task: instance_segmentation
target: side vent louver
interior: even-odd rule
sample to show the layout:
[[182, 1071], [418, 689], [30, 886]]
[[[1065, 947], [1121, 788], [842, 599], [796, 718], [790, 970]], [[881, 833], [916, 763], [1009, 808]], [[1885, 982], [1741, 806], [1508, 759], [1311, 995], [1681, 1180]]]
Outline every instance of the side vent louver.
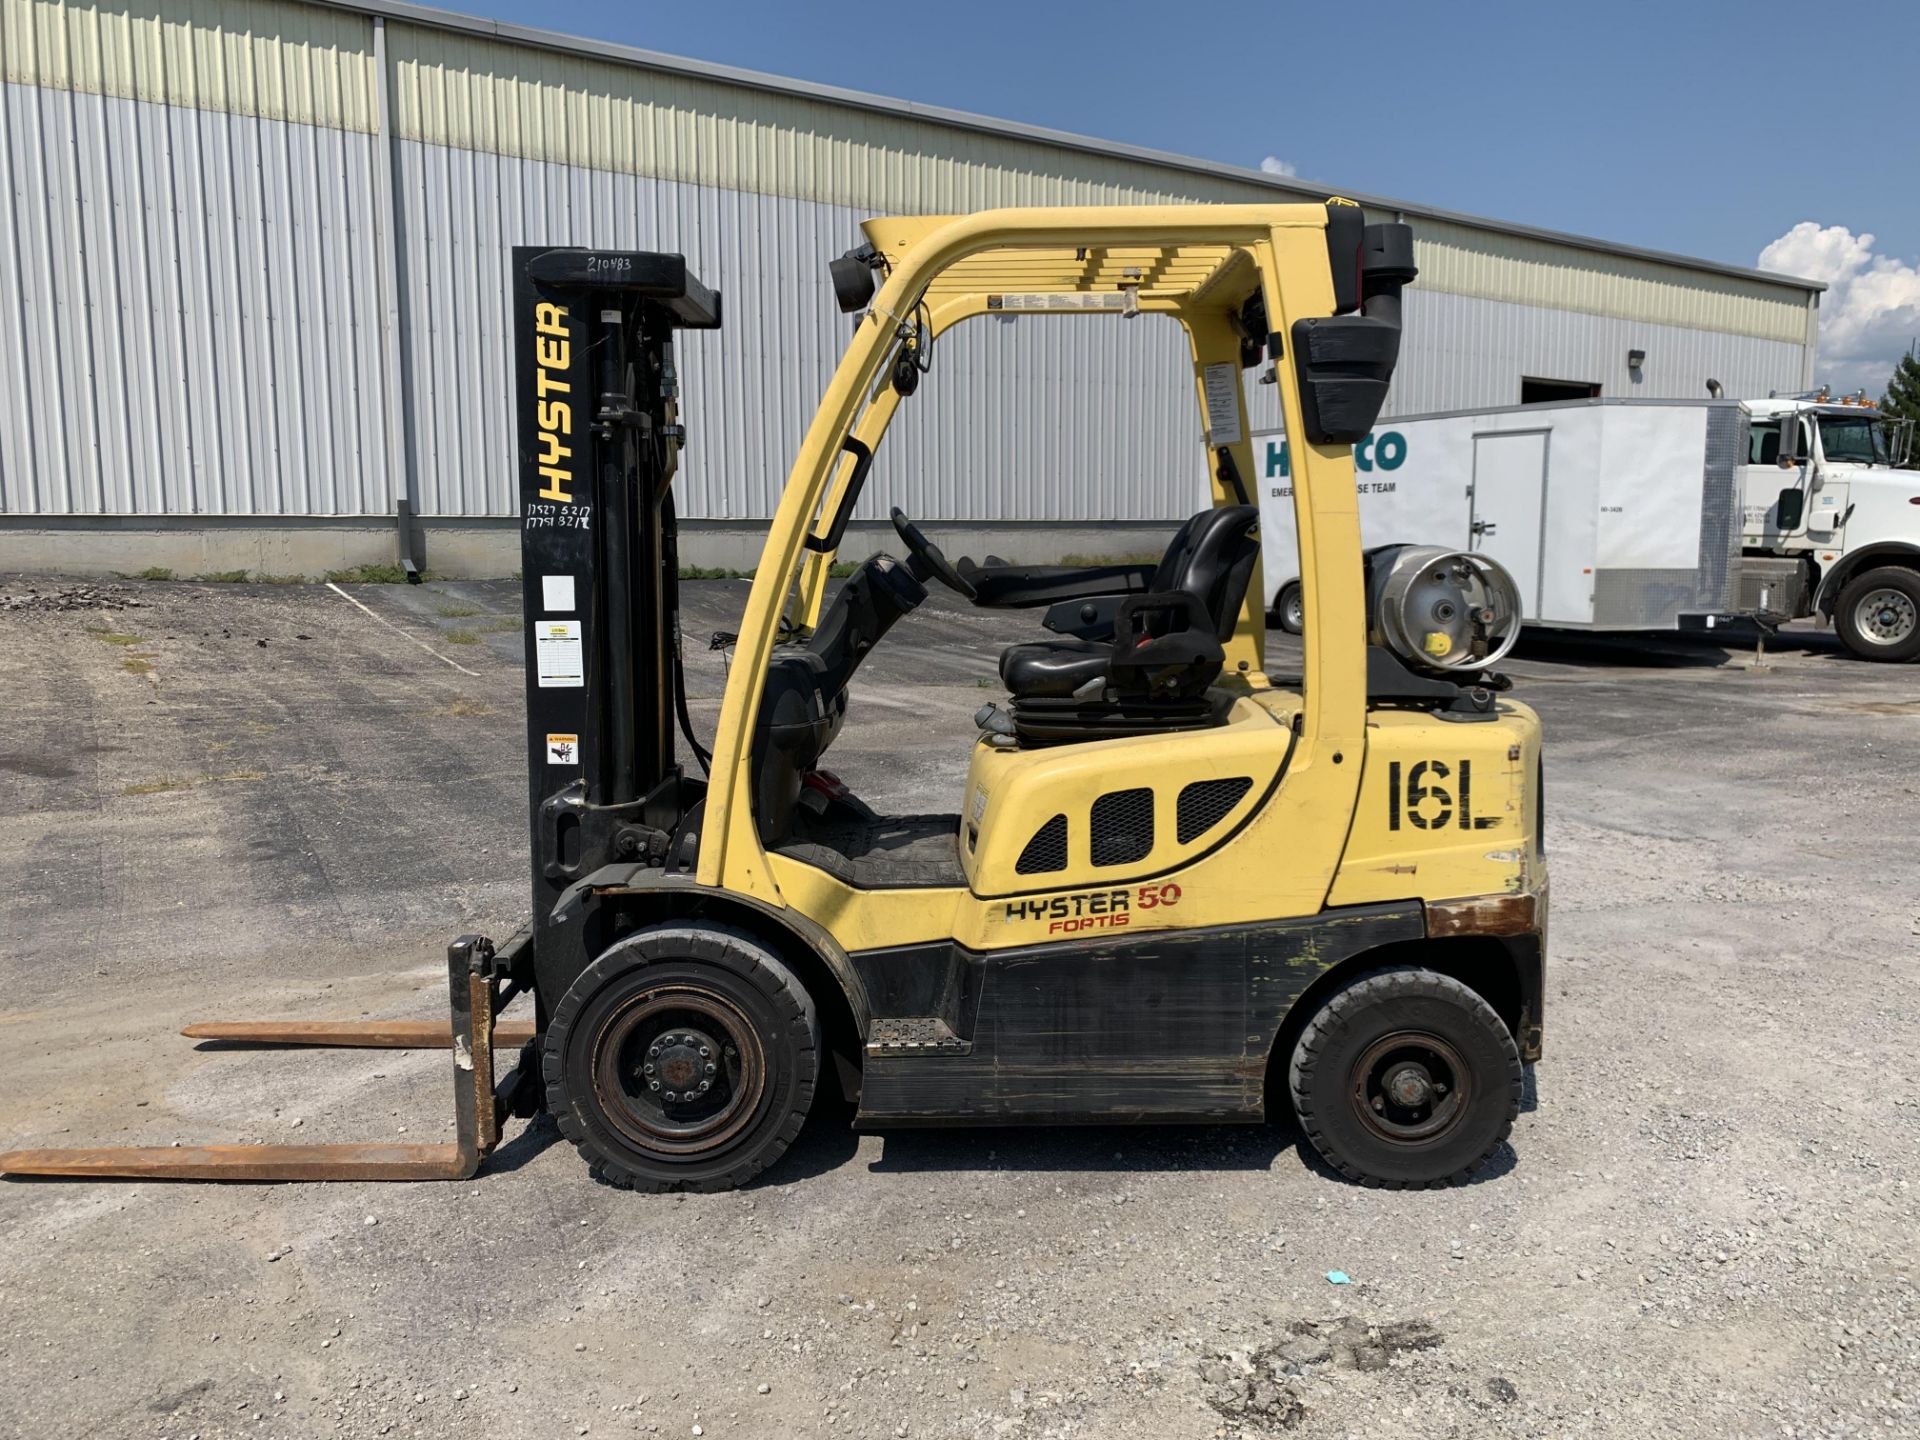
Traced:
[[1065, 814], [1056, 814], [1036, 831], [1024, 848], [1016, 864], [1016, 872], [1022, 875], [1048, 873], [1064, 869], [1067, 862], [1067, 820]]
[[1154, 843], [1154, 793], [1150, 787], [1104, 793], [1092, 804], [1090, 816], [1090, 846], [1093, 865], [1114, 866], [1143, 861], [1152, 851]]
[[1193, 782], [1182, 788], [1177, 800], [1177, 837], [1180, 844], [1188, 844], [1216, 826], [1236, 807], [1251, 788], [1252, 780], [1246, 776], [1236, 778]]

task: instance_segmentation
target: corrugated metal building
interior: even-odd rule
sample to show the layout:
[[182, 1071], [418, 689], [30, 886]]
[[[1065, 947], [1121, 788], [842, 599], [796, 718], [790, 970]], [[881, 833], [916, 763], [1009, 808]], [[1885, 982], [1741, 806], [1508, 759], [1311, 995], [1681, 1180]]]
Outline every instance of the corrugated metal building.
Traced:
[[[869, 214], [961, 211], [1006, 204], [1323, 197], [1321, 191], [1254, 172], [377, 0], [0, 0], [0, 565], [304, 569], [390, 555], [397, 501], [427, 517], [437, 569], [513, 567], [508, 251], [522, 242], [681, 250], [726, 299], [727, 329], [687, 339], [682, 359], [692, 444], [679, 492], [691, 559], [746, 561], [849, 326], [832, 304], [825, 268]], [[1421, 277], [1408, 299], [1405, 348], [1389, 414], [1516, 402], [1523, 377], [1598, 385], [1606, 395], [1696, 396], [1710, 375], [1736, 396], [1811, 384], [1818, 285], [1363, 197], [1370, 211], [1415, 224]], [[1198, 504], [1203, 482], [1185, 353], [1173, 326], [1145, 321], [1115, 347], [1089, 347], [1071, 319], [981, 320], [942, 341], [934, 375], [896, 423], [871, 494], [929, 519], [1009, 532], [1047, 521], [1039, 548], [1100, 546], [1131, 526], [1158, 528]]]

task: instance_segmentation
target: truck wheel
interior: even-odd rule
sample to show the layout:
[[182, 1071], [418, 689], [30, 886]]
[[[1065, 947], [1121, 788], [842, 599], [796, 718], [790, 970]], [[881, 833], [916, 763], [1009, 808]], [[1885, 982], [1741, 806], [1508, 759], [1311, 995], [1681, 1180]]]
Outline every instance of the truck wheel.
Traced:
[[1291, 581], [1283, 586], [1276, 597], [1270, 619], [1273, 624], [1286, 633], [1297, 635], [1304, 632], [1304, 608], [1301, 587], [1298, 581]]
[[655, 1192], [720, 1190], [743, 1185], [779, 1158], [798, 1134], [813, 1099], [819, 1066], [820, 1032], [813, 1001], [793, 974], [759, 940], [724, 926], [688, 922], [644, 927], [616, 943], [582, 973], [555, 1007], [544, 1036], [543, 1069], [549, 1111], [599, 1179], [617, 1187]]
[[1302, 1130], [1326, 1161], [1351, 1180], [1393, 1188], [1427, 1187], [1463, 1180], [1489, 1159], [1508, 1135], [1519, 1110], [1523, 1071], [1513, 1036], [1488, 1003], [1461, 982], [1421, 967], [1397, 966], [1365, 974], [1332, 995], [1312, 1018], [1294, 1048], [1289, 1073], [1291, 1095]]
[[1844, 644], [1855, 656], [1874, 661], [1901, 662], [1920, 656], [1920, 574], [1900, 566], [1871, 569], [1850, 580], [1841, 592], [1835, 617], [1836, 627]]

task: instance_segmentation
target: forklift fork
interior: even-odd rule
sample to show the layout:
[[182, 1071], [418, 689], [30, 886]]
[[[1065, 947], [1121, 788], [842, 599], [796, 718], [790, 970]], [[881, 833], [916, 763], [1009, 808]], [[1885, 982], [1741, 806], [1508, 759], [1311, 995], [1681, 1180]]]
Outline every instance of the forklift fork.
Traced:
[[448, 949], [451, 1026], [391, 1021], [337, 1022], [202, 1022], [185, 1027], [186, 1036], [245, 1044], [385, 1048], [449, 1048], [453, 1051], [456, 1140], [450, 1144], [266, 1144], [25, 1150], [0, 1153], [0, 1175], [219, 1181], [449, 1180], [471, 1178], [497, 1142], [504, 1112], [524, 1113], [526, 1057], [495, 1094], [493, 1056], [496, 1043], [531, 1042], [533, 1028], [523, 1023], [496, 1024], [494, 1015], [520, 991], [511, 971], [528, 943], [523, 931], [497, 956], [491, 941], [476, 935], [461, 936]]

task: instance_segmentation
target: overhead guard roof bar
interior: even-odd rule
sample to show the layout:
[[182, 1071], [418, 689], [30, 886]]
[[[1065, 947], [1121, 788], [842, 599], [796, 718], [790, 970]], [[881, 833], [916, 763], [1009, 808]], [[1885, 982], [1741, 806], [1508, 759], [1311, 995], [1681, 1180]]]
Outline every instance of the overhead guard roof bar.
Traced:
[[[930, 299], [968, 294], [1116, 292], [1136, 288], [1142, 296], [1168, 300], [1201, 296], [1240, 262], [1240, 246], [1216, 242], [1201, 243], [1144, 244], [1030, 245], [1016, 242], [978, 252], [949, 264], [932, 277], [924, 293]], [[870, 241], [891, 260], [902, 256], [914, 243], [947, 221], [949, 216], [873, 219], [862, 226]]]

